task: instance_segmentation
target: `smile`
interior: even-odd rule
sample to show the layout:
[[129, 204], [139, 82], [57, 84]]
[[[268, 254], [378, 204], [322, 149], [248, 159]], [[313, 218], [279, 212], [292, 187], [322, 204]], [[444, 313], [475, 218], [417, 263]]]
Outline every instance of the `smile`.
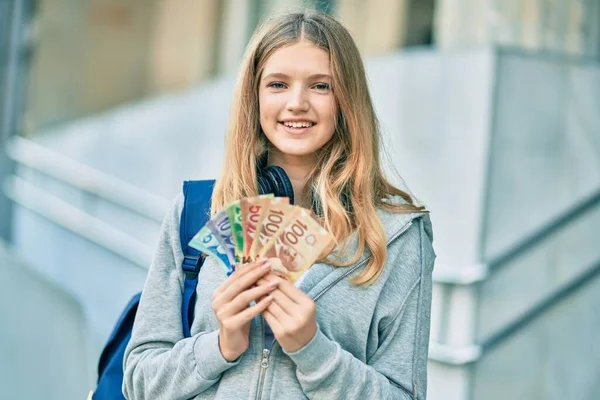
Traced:
[[295, 135], [306, 133], [310, 131], [312, 127], [316, 125], [314, 122], [306, 121], [296, 121], [292, 122], [288, 121], [279, 122], [279, 123], [287, 133], [297, 134]]
[[308, 128], [313, 127], [314, 123], [310, 121], [293, 121], [295, 122], [289, 121], [284, 121], [282, 122], [281, 122], [284, 126], [292, 128]]
[[298, 122], [279, 122], [280, 125], [283, 126], [284, 130], [290, 133], [295, 134], [299, 134], [307, 132], [316, 124], [312, 122], [306, 121], [302, 121]]

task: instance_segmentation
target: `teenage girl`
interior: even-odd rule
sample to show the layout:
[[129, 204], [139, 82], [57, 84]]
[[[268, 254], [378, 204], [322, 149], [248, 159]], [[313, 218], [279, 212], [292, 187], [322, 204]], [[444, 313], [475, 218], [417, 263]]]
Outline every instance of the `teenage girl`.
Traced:
[[380, 135], [359, 51], [346, 28], [329, 16], [312, 10], [269, 19], [254, 35], [245, 55], [235, 91], [222, 172], [213, 191], [212, 214], [233, 201], [258, 194], [257, 179], [266, 165], [283, 167], [293, 188], [294, 203], [313, 210], [322, 225], [335, 236], [335, 245], [294, 284], [273, 275], [268, 261], [251, 262], [228, 277], [215, 260], [208, 256], [200, 272], [191, 338], [183, 338], [181, 323], [181, 300], [184, 277], [179, 265], [182, 261], [179, 239], [179, 224], [183, 198], [179, 196], [164, 221], [156, 255], [149, 270], [131, 338], [125, 355], [123, 392], [128, 399], [420, 399], [426, 398], [427, 363], [433, 263], [432, 232], [427, 212], [384, 178], [379, 157]]

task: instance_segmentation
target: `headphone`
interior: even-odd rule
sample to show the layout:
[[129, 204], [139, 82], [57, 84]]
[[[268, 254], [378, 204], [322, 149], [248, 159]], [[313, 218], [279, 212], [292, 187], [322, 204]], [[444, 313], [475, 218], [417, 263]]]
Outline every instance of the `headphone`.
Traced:
[[294, 204], [294, 191], [290, 180], [283, 168], [276, 166], [265, 166], [258, 169], [258, 177], [257, 181], [260, 195], [272, 193], [277, 197], [288, 197], [291, 204]]
[[[266, 166], [266, 159], [264, 159], [261, 166], [257, 172], [257, 181], [260, 195], [273, 193], [275, 197], [288, 197], [290, 200], [290, 204], [294, 204], [294, 192], [291, 182], [284, 169], [278, 166]], [[312, 210], [316, 215], [323, 216], [322, 207], [319, 199], [313, 191], [312, 198]], [[352, 205], [350, 200], [348, 191], [344, 190], [340, 195], [340, 199], [347, 211], [352, 212]]]

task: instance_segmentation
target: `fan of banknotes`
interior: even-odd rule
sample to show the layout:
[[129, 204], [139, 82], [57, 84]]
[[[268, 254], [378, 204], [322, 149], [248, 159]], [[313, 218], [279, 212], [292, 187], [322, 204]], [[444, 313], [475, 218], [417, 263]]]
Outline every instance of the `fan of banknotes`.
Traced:
[[209, 256], [214, 256], [230, 276], [238, 265], [251, 262], [262, 257], [270, 258], [272, 265], [272, 271], [293, 282], [297, 280], [316, 260], [324, 249], [331, 244], [334, 237], [312, 217], [312, 212], [299, 206], [290, 205], [288, 197], [275, 197], [271, 194], [247, 198], [233, 202], [220, 211], [194, 236], [189, 245]]

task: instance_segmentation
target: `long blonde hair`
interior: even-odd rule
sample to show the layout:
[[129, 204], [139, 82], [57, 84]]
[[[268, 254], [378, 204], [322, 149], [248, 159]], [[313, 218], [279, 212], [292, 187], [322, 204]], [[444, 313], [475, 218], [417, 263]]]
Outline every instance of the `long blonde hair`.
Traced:
[[[414, 205], [410, 195], [395, 187], [384, 177], [380, 162], [380, 131], [369, 92], [361, 56], [349, 32], [332, 17], [313, 9], [301, 12], [287, 14], [269, 19], [256, 31], [247, 47], [233, 96], [230, 123], [226, 137], [225, 157], [221, 173], [215, 187], [212, 202], [213, 214], [230, 202], [258, 194], [257, 179], [257, 167], [268, 150], [269, 143], [261, 129], [259, 117], [258, 86], [266, 60], [278, 49], [306, 39], [329, 54], [333, 92], [338, 105], [338, 113], [334, 135], [324, 147], [317, 151], [315, 166], [308, 176], [305, 190], [312, 190], [320, 201], [322, 211], [320, 221], [335, 237], [335, 246], [343, 242], [356, 230], [359, 250], [348, 261], [342, 262], [340, 257], [328, 257], [326, 261], [335, 266], [347, 266], [356, 262], [366, 249], [372, 254], [367, 265], [351, 282], [360, 285], [373, 283], [381, 274], [386, 257], [386, 242], [384, 230], [376, 212], [378, 207], [395, 212], [418, 212], [424, 209]], [[383, 200], [395, 195], [402, 197], [408, 204], [392, 204]], [[343, 192], [348, 196], [346, 208], [341, 198]]]

